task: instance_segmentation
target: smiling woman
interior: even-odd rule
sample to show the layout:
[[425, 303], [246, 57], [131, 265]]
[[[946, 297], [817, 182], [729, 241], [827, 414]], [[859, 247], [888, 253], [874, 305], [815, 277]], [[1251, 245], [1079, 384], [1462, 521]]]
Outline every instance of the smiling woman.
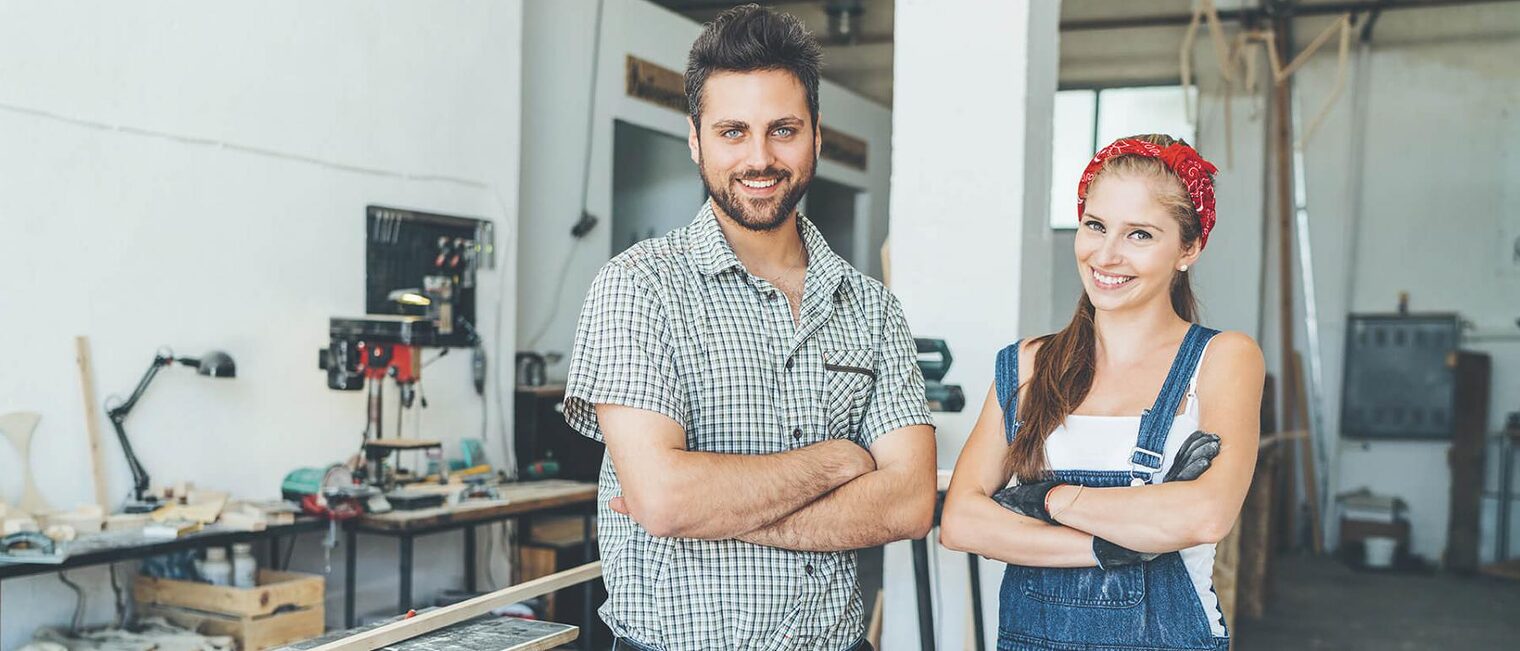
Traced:
[[1262, 355], [1252, 340], [1239, 332], [1221, 333], [1196, 324], [1196, 306], [1187, 272], [1202, 253], [1215, 220], [1211, 166], [1185, 143], [1162, 134], [1122, 138], [1097, 153], [1078, 181], [1078, 229], [1074, 246], [1083, 292], [1071, 322], [1059, 332], [1011, 344], [996, 356], [996, 380], [960, 457], [944, 505], [941, 542], [947, 546], [1008, 562], [1000, 599], [999, 649], [1139, 648], [1156, 649], [1226, 649], [1230, 643], [1212, 581], [1214, 545], [1230, 530], [1249, 486], [1259, 432], [1257, 419], [1264, 377]]

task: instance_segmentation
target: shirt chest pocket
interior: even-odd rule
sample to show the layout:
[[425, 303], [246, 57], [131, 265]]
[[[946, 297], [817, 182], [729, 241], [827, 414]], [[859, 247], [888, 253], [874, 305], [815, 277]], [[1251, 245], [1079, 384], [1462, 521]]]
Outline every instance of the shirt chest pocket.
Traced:
[[824, 370], [826, 379], [823, 401], [829, 438], [842, 438], [859, 439], [858, 431], [877, 379], [877, 365], [876, 352], [872, 349], [839, 349], [823, 351]]

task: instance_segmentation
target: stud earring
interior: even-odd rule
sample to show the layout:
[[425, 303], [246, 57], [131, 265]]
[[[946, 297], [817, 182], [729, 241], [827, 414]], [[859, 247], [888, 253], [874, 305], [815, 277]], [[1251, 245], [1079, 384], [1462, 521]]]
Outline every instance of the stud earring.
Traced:
[[1189, 265], [1183, 264], [1179, 269], [1179, 271], [1184, 272], [1188, 271]]

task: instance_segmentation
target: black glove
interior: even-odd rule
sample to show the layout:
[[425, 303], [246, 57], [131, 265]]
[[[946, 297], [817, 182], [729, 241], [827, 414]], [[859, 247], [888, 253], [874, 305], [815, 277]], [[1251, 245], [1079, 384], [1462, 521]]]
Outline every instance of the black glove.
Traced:
[[[1192, 481], [1207, 471], [1220, 449], [1220, 439], [1217, 435], [1199, 430], [1192, 433], [1177, 453], [1171, 466], [1163, 481]], [[1095, 536], [1093, 543], [1093, 553], [1100, 569], [1105, 569], [1151, 561], [1160, 554], [1137, 552]]]
[[1093, 553], [1099, 568], [1104, 570], [1151, 561], [1160, 554], [1139, 552], [1131, 550], [1095, 536], [1092, 545]]
[[1202, 475], [1211, 465], [1212, 461], [1220, 451], [1220, 439], [1218, 435], [1197, 430], [1190, 435], [1176, 455], [1171, 467], [1164, 477], [1163, 481], [1191, 481]]
[[1052, 518], [1046, 507], [1046, 497], [1053, 488], [1062, 484], [1057, 481], [1051, 480], [1013, 486], [1002, 489], [993, 494], [992, 498], [1001, 505], [1018, 514], [1044, 521], [1050, 524], [1060, 524]]

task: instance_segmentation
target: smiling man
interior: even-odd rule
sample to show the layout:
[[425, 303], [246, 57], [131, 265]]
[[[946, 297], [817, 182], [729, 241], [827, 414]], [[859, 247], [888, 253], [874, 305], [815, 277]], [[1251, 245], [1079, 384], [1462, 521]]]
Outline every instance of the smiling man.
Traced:
[[707, 649], [842, 651], [867, 648], [853, 549], [925, 536], [931, 525], [935, 491], [935, 446], [913, 339], [896, 298], [831, 251], [815, 227], [795, 210], [813, 177], [821, 142], [818, 120], [819, 47], [796, 18], [750, 5], [729, 10], [707, 25], [691, 50], [686, 76], [690, 149], [710, 197], [689, 225], [634, 246], [604, 266], [583, 303], [566, 392], [566, 419], [580, 432], [607, 445], [600, 481], [599, 533], [609, 598], [599, 612], [618, 638], [616, 649], [676, 651]]

